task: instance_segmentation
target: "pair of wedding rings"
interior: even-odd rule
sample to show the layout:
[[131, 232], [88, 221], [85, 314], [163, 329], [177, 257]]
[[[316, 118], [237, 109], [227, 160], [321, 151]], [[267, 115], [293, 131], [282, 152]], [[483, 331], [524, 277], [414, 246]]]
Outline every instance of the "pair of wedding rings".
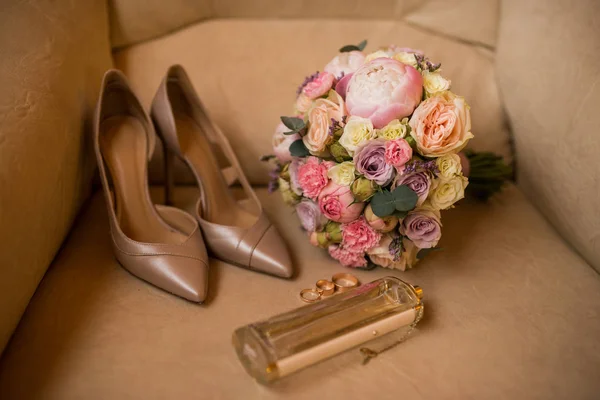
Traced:
[[359, 285], [358, 279], [354, 275], [347, 273], [338, 273], [333, 275], [331, 280], [322, 279], [317, 281], [314, 289], [303, 289], [300, 293], [301, 300], [307, 303], [313, 303], [318, 301], [325, 297], [332, 296], [335, 292], [340, 293], [356, 287]]

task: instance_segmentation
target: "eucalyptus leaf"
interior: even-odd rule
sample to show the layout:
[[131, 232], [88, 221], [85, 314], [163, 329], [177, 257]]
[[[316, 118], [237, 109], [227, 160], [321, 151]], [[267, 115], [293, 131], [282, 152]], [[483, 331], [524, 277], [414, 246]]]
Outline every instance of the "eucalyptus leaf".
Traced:
[[347, 45], [340, 48], [339, 51], [340, 52], [345, 53], [343, 52], [360, 51], [360, 49], [358, 46], [354, 45]]
[[370, 203], [374, 214], [379, 217], [385, 217], [393, 214], [396, 210], [395, 200], [394, 197], [390, 191], [385, 190], [380, 192], [376, 192], [373, 196]]
[[367, 40], [366, 39], [362, 41], [361, 41], [357, 46], [360, 51], [364, 50], [364, 48], [365, 48], [367, 44]]
[[290, 150], [290, 154], [295, 157], [305, 157], [311, 154], [304, 144], [302, 139], [298, 139], [291, 144], [289, 150]]
[[292, 131], [290, 132], [285, 132], [286, 135], [296, 133], [300, 131], [306, 127], [305, 123], [304, 123], [303, 119], [295, 117], [291, 117], [283, 116], [282, 115], [281, 120], [284, 125]]
[[411, 189], [405, 185], [400, 185], [391, 192], [394, 200], [395, 210], [403, 212], [407, 212], [413, 210], [417, 204], [418, 198], [417, 194]]

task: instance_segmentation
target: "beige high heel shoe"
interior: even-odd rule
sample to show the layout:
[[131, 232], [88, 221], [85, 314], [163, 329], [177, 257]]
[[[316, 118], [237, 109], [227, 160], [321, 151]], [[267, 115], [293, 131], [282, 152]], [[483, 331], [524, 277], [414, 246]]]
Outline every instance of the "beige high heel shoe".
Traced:
[[[259, 201], [243, 173], [235, 155], [224, 135], [209, 117], [182, 66], [171, 66], [156, 94], [152, 105], [151, 114], [159, 136], [162, 140], [166, 150], [165, 163], [167, 170], [167, 198], [170, 202], [171, 189], [173, 182], [169, 168], [172, 162], [172, 157], [177, 156], [185, 162], [194, 175], [200, 190], [200, 196], [194, 207], [194, 212], [202, 230], [210, 253], [217, 258], [236, 265], [277, 276], [287, 278], [292, 276], [293, 270], [289, 254], [283, 240], [264, 212]], [[254, 206], [254, 212], [243, 206], [235, 199], [229, 186], [236, 181], [240, 183], [248, 198]]]
[[[147, 162], [153, 152], [155, 137], [151, 121], [130, 88], [123, 74], [116, 70], [109, 70], [104, 77], [95, 116], [95, 151], [108, 211], [114, 252], [121, 265], [134, 275], [162, 289], [194, 302], [201, 302], [206, 298], [207, 286], [208, 256], [197, 221], [190, 215], [174, 207], [155, 206], [150, 199], [147, 180]], [[108, 171], [114, 187], [114, 198], [110, 191]]]

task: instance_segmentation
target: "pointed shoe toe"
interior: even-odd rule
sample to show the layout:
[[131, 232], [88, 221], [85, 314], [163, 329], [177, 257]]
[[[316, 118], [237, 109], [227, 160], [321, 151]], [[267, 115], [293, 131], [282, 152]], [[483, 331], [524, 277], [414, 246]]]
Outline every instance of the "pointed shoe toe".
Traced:
[[252, 254], [250, 265], [251, 268], [268, 274], [284, 278], [291, 278], [294, 272], [290, 255], [288, 250], [283, 240], [274, 226], [271, 226], [256, 246]]
[[166, 255], [157, 257], [152, 260], [155, 272], [153, 275], [155, 282], [149, 282], [173, 294], [193, 302], [200, 303], [204, 302], [207, 295], [208, 281], [208, 267], [205, 262], [192, 258], [177, 256]]

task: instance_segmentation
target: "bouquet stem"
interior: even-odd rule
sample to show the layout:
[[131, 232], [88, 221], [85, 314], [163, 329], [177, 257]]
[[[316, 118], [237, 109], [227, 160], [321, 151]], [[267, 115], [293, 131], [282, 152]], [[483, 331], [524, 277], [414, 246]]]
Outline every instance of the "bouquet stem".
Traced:
[[470, 150], [466, 150], [464, 154], [469, 163], [468, 172], [469, 184], [466, 190], [469, 195], [480, 200], [486, 200], [501, 190], [506, 181], [513, 179], [513, 168], [505, 163], [502, 157], [490, 152], [477, 152]]

